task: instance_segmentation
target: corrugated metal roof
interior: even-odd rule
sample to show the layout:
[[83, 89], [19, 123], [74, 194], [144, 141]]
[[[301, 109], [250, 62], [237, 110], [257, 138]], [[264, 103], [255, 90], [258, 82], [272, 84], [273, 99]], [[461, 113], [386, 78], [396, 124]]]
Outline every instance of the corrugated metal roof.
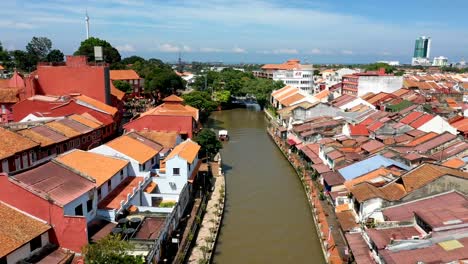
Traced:
[[48, 163], [22, 173], [16, 175], [12, 178], [24, 184], [34, 192], [37, 192], [44, 195], [48, 195], [53, 201], [62, 206], [67, 204], [81, 196], [95, 187], [95, 183], [59, 165], [49, 161]]
[[39, 126], [31, 128], [31, 130], [39, 134], [52, 140], [56, 143], [62, 142], [68, 140], [68, 137], [65, 136], [51, 129], [46, 126]]
[[364, 174], [368, 173], [377, 169], [383, 166], [383, 167], [396, 166], [405, 170], [409, 170], [409, 167], [401, 163], [388, 158], [386, 158], [380, 155], [377, 155], [361, 161], [360, 161], [348, 166], [338, 170], [345, 179], [349, 180]]

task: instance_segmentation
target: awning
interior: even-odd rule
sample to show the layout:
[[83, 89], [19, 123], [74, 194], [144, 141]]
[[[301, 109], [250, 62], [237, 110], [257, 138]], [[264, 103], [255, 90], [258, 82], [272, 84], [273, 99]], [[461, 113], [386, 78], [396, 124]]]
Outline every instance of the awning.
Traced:
[[293, 135], [289, 135], [287, 140], [288, 144], [292, 146], [293, 145], [301, 144], [303, 142], [295, 136]]

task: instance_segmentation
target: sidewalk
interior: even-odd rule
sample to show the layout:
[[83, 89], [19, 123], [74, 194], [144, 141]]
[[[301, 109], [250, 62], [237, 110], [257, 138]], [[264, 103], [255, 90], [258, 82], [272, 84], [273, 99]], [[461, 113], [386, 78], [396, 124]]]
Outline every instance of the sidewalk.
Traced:
[[207, 204], [206, 212], [203, 218], [202, 224], [197, 237], [195, 246], [192, 250], [188, 263], [192, 263], [196, 264], [201, 263], [209, 263], [210, 261], [220, 228], [224, 209], [225, 195], [221, 194], [220, 190], [225, 188], [225, 179], [223, 174], [217, 173], [215, 169], [219, 170], [219, 165], [215, 168], [212, 167], [215, 182], [214, 185], [214, 190], [211, 195], [211, 197]]

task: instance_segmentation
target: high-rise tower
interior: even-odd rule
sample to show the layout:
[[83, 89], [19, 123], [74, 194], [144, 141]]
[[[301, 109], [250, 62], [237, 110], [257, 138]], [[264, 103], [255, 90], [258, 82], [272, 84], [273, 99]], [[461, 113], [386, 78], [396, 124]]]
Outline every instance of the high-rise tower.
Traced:
[[89, 17], [87, 11], [86, 12], [85, 20], [86, 22], [86, 39], [89, 39]]
[[430, 64], [430, 60], [429, 59], [430, 55], [431, 37], [422, 36], [418, 38], [417, 38], [415, 42], [414, 57], [413, 55], [412, 65], [426, 65]]

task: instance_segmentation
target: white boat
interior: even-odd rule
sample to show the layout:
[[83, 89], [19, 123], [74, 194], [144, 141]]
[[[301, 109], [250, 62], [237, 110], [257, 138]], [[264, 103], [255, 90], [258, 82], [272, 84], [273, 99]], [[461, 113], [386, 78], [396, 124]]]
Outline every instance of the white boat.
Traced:
[[226, 130], [220, 130], [218, 133], [219, 140], [224, 141], [228, 141], [229, 139], [228, 131]]

